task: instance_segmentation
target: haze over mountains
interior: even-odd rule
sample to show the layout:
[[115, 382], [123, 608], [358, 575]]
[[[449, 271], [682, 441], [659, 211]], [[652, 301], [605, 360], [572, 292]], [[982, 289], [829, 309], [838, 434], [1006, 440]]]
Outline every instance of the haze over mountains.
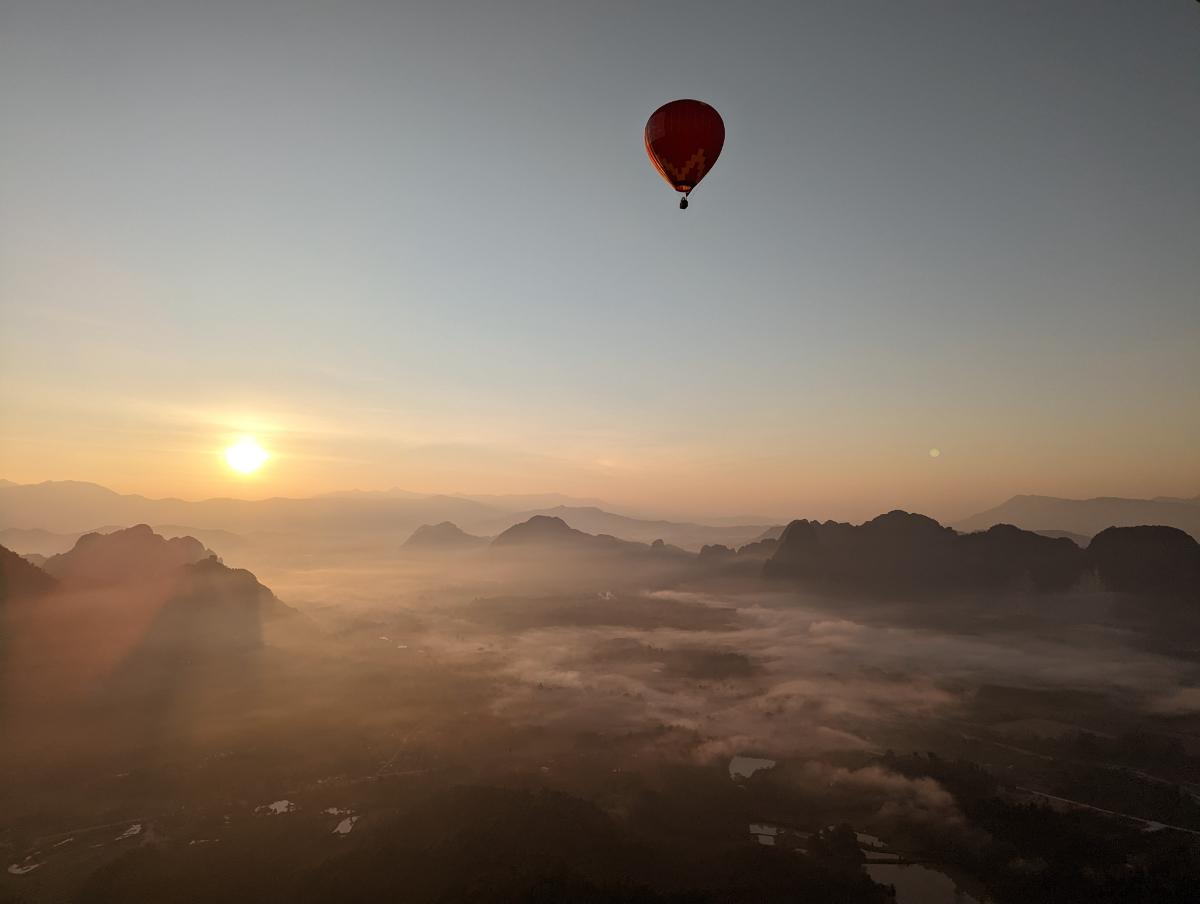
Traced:
[[[402, 543], [314, 544], [306, 533], [167, 535], [144, 525], [83, 535], [40, 568], [0, 548], [0, 617], [7, 645], [0, 706], [0, 792], [12, 816], [0, 819], [0, 843], [9, 866], [0, 888], [34, 904], [72, 900], [151, 904], [254, 899], [270, 904], [399, 899], [419, 879], [424, 901], [745, 902], [772, 900], [900, 904], [888, 887], [904, 875], [877, 871], [878, 837], [895, 860], [998, 904], [1048, 900], [1065, 886], [1077, 901], [1125, 902], [1131, 888], [1151, 888], [1151, 900], [1183, 900], [1200, 886], [1200, 864], [1184, 846], [1200, 828], [1200, 805], [1184, 792], [1200, 779], [1200, 701], [1193, 688], [1200, 614], [1200, 543], [1174, 527], [1113, 527], [1082, 543], [1005, 526], [965, 535], [921, 515], [893, 511], [860, 525], [793, 520], [781, 536], [692, 550], [583, 531], [552, 514], [532, 514], [492, 536], [473, 535], [447, 520], [417, 527]], [[1036, 791], [1102, 809], [1063, 814], [1030, 804]], [[673, 526], [582, 508], [597, 522], [646, 530]], [[9, 527], [4, 535], [44, 543], [68, 535]], [[771, 766], [748, 779], [731, 768], [747, 755]], [[211, 553], [209, 536], [232, 545], [225, 566]], [[1098, 837], [1106, 854], [1078, 860]], [[485, 892], [449, 894], [458, 882]]]
[[[191, 535], [223, 554], [272, 534], [314, 537], [371, 537], [373, 542], [399, 545], [420, 527], [450, 522], [468, 535], [491, 538], [537, 514], [559, 518], [576, 531], [646, 543], [659, 540], [697, 553], [704, 545], [733, 548], [783, 533], [783, 522], [729, 524], [729, 519], [711, 519], [711, 523], [694, 523], [634, 517], [614, 511], [600, 499], [572, 499], [556, 494], [494, 496], [422, 495], [395, 489], [388, 491], [348, 491], [301, 499], [276, 498], [264, 500], [213, 499], [196, 502], [118, 494], [96, 484], [74, 481], [54, 481], [25, 485], [0, 480], [0, 542], [22, 552], [50, 556], [70, 548], [82, 533], [145, 523], [167, 536]], [[1000, 523], [1083, 541], [1108, 527], [1155, 524], [1176, 527], [1200, 538], [1200, 499], [1159, 498], [1148, 500], [1108, 498], [1073, 500], [1039, 496], [1018, 496], [997, 507], [951, 524], [962, 533], [983, 530]]]
[[482, 548], [490, 542], [490, 538], [474, 536], [466, 533], [451, 522], [447, 521], [434, 525], [422, 525], [405, 541], [401, 548], [407, 550], [451, 551]]
[[223, 498], [194, 502], [168, 498], [152, 500], [138, 495], [122, 495], [94, 484], [74, 481], [51, 481], [39, 484], [0, 487], [0, 527], [42, 528], [63, 534], [91, 530], [102, 524], [166, 523], [238, 532], [392, 533], [406, 535], [422, 523], [450, 520], [468, 522], [501, 515], [501, 510], [464, 499], [442, 496], [418, 498], [359, 496], [330, 496], [301, 499], [275, 498], [257, 501]]
[[80, 537], [71, 550], [49, 557], [41, 567], [49, 574], [59, 578], [70, 577], [102, 582], [118, 582], [163, 573], [216, 555], [193, 537], [181, 536], [168, 539], [152, 531], [149, 526], [143, 524], [109, 533], [89, 533]]
[[[566, 506], [560, 501], [600, 502], [596, 500], [571, 500], [558, 494], [494, 497], [496, 504], [448, 495], [418, 496], [401, 491], [373, 492], [352, 491], [301, 499], [276, 498], [258, 501], [213, 499], [196, 502], [118, 494], [98, 485], [74, 481], [49, 481], [41, 484], [0, 486], [0, 529], [41, 530], [73, 536], [106, 525], [126, 526], [139, 523], [174, 526], [207, 542], [203, 532], [218, 530], [240, 535], [259, 533], [334, 535], [375, 535], [388, 542], [401, 543], [421, 525], [450, 521], [468, 533], [492, 536], [539, 513], [564, 518], [572, 527], [591, 533], [605, 533], [647, 543], [659, 538], [694, 551], [709, 543], [743, 544], [782, 524], [709, 525], [643, 520], [609, 512], [594, 506]], [[500, 500], [508, 504], [559, 503], [550, 508], [525, 510], [501, 506]], [[46, 536], [22, 538], [45, 544]]]
[[1067, 531], [1091, 537], [1110, 526], [1162, 525], [1180, 528], [1200, 540], [1200, 496], [1189, 499], [1162, 497], [1146, 500], [1101, 497], [1084, 500], [1076, 500], [1034, 495], [1017, 495], [1001, 505], [952, 524], [955, 529], [966, 532], [985, 530], [995, 524], [1006, 523], [1028, 530], [1046, 530]]
[[230, 655], [250, 653], [262, 648], [265, 626], [298, 615], [246, 570], [228, 567], [193, 537], [164, 538], [144, 524], [110, 533], [82, 535], [71, 550], [51, 557], [40, 570], [0, 547], [0, 605], [9, 645], [3, 654], [6, 702], [12, 707], [10, 730], [40, 735], [54, 714], [90, 701], [94, 706], [105, 694], [132, 695], [150, 705], [139, 714], [142, 732], [161, 720], [164, 695], [179, 694], [187, 667], [212, 663], [227, 689], [235, 687], [247, 674]]

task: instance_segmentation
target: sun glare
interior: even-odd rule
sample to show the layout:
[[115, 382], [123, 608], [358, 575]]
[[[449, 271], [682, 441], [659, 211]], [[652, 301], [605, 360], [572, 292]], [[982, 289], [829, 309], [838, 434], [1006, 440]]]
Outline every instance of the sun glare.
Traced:
[[250, 437], [243, 437], [238, 443], [226, 450], [224, 454], [227, 462], [232, 468], [241, 473], [248, 474], [257, 470], [271, 456]]

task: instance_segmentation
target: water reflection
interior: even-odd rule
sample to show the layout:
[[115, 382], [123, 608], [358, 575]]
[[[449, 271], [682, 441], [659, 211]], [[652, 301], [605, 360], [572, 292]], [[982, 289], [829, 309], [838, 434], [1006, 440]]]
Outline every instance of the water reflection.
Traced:
[[981, 904], [977, 899], [960, 890], [951, 878], [940, 872], [918, 865], [868, 864], [865, 868], [870, 877], [877, 883], [896, 886], [896, 904]]

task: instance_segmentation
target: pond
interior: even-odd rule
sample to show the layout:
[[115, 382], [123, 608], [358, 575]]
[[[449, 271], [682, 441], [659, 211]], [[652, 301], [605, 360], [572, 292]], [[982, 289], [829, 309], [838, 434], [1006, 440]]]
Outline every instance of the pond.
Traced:
[[770, 846], [774, 846], [775, 842], [775, 836], [779, 835], [779, 830], [774, 826], [763, 824], [750, 824], [749, 829], [750, 833], [756, 835], [760, 844]]
[[876, 883], [896, 886], [896, 904], [981, 904], [977, 899], [961, 891], [950, 877], [938, 871], [918, 865], [901, 865], [870, 863], [864, 869]]
[[775, 766], [776, 762], [772, 760], [740, 756], [734, 756], [730, 762], [729, 771], [731, 778], [748, 778], [755, 772], [761, 769], [767, 769]]

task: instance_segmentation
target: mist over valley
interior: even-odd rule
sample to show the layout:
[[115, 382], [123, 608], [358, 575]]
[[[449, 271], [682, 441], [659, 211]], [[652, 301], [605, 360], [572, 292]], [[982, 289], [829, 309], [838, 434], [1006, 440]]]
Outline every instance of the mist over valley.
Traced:
[[[138, 511], [184, 513], [206, 528], [131, 526], [75, 535], [34, 527], [27, 510], [5, 509], [4, 554], [6, 893], [28, 901], [202, 900], [221, 895], [283, 901], [324, 900], [325, 891], [371, 901], [402, 887], [422, 901], [547, 894], [579, 900], [757, 900], [777, 883], [820, 900], [889, 901], [929, 885], [984, 901], [1030, 900], [1058, 889], [1122, 901], [1137, 888], [1187, 889], [1200, 819], [1200, 693], [1194, 687], [1200, 635], [1200, 544], [1171, 526], [1108, 527], [1089, 540], [1001, 525], [962, 534], [922, 516], [895, 511], [859, 525], [809, 521], [715, 529], [699, 550], [643, 535], [649, 522], [615, 518], [593, 507], [550, 509], [583, 523], [630, 525], [627, 536], [588, 533], [558, 515], [517, 513], [467, 523], [509, 526], [483, 537], [446, 520], [419, 525], [399, 539], [401, 520], [463, 504], [444, 496], [340, 514], [345, 534], [278, 519], [309, 500], [230, 506], [144, 502]], [[46, 523], [67, 528], [88, 517], [111, 523], [127, 501], [96, 510], [53, 487], [59, 504]], [[1074, 834], [1106, 841], [1085, 861], [1029, 845]], [[675, 539], [695, 539], [704, 525], [680, 525]], [[741, 776], [737, 762], [771, 763]]]

